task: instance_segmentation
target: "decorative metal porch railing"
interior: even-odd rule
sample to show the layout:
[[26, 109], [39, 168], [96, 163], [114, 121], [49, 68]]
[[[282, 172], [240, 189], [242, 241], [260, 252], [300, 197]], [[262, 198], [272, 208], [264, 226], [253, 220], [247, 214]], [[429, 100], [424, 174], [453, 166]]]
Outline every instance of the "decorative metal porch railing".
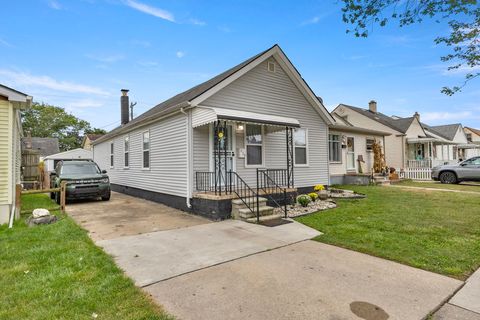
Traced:
[[258, 189], [256, 193], [236, 172], [229, 171], [227, 176], [229, 180], [230, 193], [234, 193], [245, 205], [253, 214], [256, 214], [257, 224], [260, 218], [259, 203], [259, 198]]
[[[280, 209], [283, 205], [284, 215], [286, 219], [288, 217], [287, 202], [287, 192], [286, 188], [280, 186], [278, 182], [283, 183], [280, 185], [285, 185], [286, 181], [287, 174], [286, 170], [282, 169], [267, 170], [257, 169], [257, 195], [263, 190], [264, 195]], [[283, 204], [279, 203], [278, 195], [283, 198]], [[273, 173], [273, 178], [269, 175]]]

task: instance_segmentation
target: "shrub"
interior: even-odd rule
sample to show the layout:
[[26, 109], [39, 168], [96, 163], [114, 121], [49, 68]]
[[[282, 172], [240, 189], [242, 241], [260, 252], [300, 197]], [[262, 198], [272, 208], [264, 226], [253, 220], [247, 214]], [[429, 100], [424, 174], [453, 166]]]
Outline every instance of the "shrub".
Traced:
[[319, 184], [314, 187], [314, 191], [318, 191], [316, 192], [320, 191], [325, 190], [325, 187], [321, 184]]
[[311, 193], [308, 194], [308, 195], [311, 199], [312, 202], [315, 202], [318, 198], [319, 197], [317, 193], [313, 192]]
[[303, 195], [299, 195], [296, 200], [301, 206], [305, 207], [311, 202], [311, 198], [307, 195], [305, 194], [301, 194]]

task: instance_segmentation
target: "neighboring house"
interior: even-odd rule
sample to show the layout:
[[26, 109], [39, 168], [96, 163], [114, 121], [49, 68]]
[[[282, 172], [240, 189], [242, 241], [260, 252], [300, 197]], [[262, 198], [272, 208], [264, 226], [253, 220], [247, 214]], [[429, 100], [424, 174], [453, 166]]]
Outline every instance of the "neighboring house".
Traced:
[[[257, 170], [277, 169], [269, 172], [274, 183], [283, 187], [298, 188], [300, 192], [310, 191], [317, 184], [329, 184], [328, 137], [328, 126], [335, 121], [279, 47], [276, 45], [213, 78], [163, 102], [129, 122], [128, 107], [128, 90], [122, 90], [121, 105], [122, 125], [93, 142], [94, 159], [102, 169], [108, 170], [113, 190], [161, 202], [180, 209], [189, 210], [217, 219], [229, 218], [232, 199], [235, 192], [251, 192], [257, 188]], [[246, 196], [240, 196], [247, 202]]]
[[467, 153], [466, 158], [470, 158], [476, 156], [480, 156], [480, 130], [469, 127], [464, 127], [464, 130], [468, 143], [476, 145], [476, 148], [467, 149]]
[[27, 149], [34, 150], [38, 152], [40, 156], [40, 160], [42, 160], [46, 157], [50, 155], [55, 154], [60, 152], [58, 138], [53, 138], [31, 137], [24, 137], [22, 140], [22, 150]]
[[82, 142], [82, 148], [88, 150], [92, 150], [92, 142], [103, 136], [103, 134], [85, 134], [85, 135]]
[[44, 158], [45, 170], [47, 172], [54, 171], [56, 166], [59, 161], [71, 160], [88, 159], [93, 159], [93, 152], [89, 150], [86, 150], [82, 148], [78, 148], [67, 151], [50, 155]]
[[0, 155], [0, 224], [8, 223], [15, 201], [15, 185], [20, 183], [21, 175], [21, 144], [22, 130], [20, 114], [21, 110], [30, 106], [32, 97], [13, 89], [0, 84], [0, 148], [1, 150]]
[[354, 126], [346, 119], [333, 112], [332, 115], [337, 122], [330, 126], [329, 138], [330, 184], [345, 184], [360, 183], [364, 184], [369, 182], [369, 176], [373, 170], [373, 145], [375, 141], [382, 146], [382, 153], [385, 142], [385, 137], [391, 136], [391, 133], [364, 128]]
[[[416, 112], [413, 117], [403, 118], [395, 116], [388, 116], [377, 111], [377, 105], [375, 101], [370, 101], [368, 110], [361, 108], [340, 104], [333, 112], [349, 122], [355, 126], [390, 132], [391, 136], [385, 136], [385, 156], [387, 165], [401, 171], [416, 172], [411, 178], [428, 179], [432, 167], [444, 164], [452, 164], [466, 158], [471, 150], [476, 150], [477, 146], [468, 142], [461, 124], [456, 124], [436, 126], [431, 126], [420, 122], [420, 115]], [[423, 172], [417, 176], [417, 170], [412, 169], [424, 168]]]
[[369, 109], [364, 109], [344, 104], [339, 104], [332, 112], [345, 119], [355, 127], [366, 128], [373, 130], [389, 133], [391, 135], [385, 136], [384, 146], [385, 160], [387, 165], [398, 169], [404, 168], [407, 164], [407, 156], [416, 148], [416, 144], [425, 142], [428, 138], [419, 120], [419, 116], [417, 113], [412, 117], [407, 118], [391, 117], [377, 111], [377, 104], [374, 100], [369, 103]]

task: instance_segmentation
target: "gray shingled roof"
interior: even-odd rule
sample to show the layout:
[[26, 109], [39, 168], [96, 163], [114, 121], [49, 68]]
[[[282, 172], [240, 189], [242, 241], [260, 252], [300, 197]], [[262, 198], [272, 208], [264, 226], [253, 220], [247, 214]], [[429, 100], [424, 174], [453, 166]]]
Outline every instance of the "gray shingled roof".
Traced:
[[406, 133], [412, 122], [414, 117], [394, 119], [391, 117], [379, 112], [375, 113], [370, 111], [370, 110], [343, 104], [339, 104], [342, 106], [354, 110], [363, 115], [384, 125], [389, 127], [402, 133]]
[[132, 127], [155, 117], [167, 114], [180, 108], [183, 103], [187, 103], [204, 93], [249, 64], [270, 50], [279, 45], [275, 44], [275, 45], [248, 59], [234, 67], [206, 81], [163, 102], [157, 105], [126, 124], [116, 128], [97, 140], [96, 142], [102, 141], [114, 136]]
[[27, 144], [29, 139], [31, 139], [32, 147], [31, 149], [40, 151], [39, 152], [41, 157], [45, 157], [50, 155], [55, 154], [60, 152], [59, 147], [59, 142], [57, 138], [46, 138], [34, 137], [28, 138], [30, 137], [25, 137], [23, 138], [22, 139], [22, 149], [26, 149]]
[[[430, 132], [447, 140], [451, 140], [441, 132], [437, 131], [435, 128], [424, 123], [421, 123], [421, 124], [424, 128]], [[427, 136], [434, 138], [436, 138], [432, 136], [427, 134]]]
[[434, 131], [441, 133], [441, 135], [445, 137], [449, 140], [453, 140], [456, 134], [458, 129], [461, 125], [460, 123], [456, 123], [456, 124], [443, 125], [435, 126], [431, 126], [431, 129], [432, 127]]

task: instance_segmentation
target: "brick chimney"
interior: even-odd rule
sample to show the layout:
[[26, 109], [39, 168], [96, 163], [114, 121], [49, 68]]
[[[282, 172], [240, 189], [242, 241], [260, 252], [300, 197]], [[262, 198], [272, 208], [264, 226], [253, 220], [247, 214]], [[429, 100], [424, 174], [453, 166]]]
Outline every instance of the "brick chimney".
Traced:
[[417, 118], [417, 119], [420, 123], [420, 114], [417, 112], [415, 112], [413, 116], [416, 118]]
[[121, 89], [121, 93], [122, 93], [120, 101], [121, 103], [121, 124], [124, 125], [128, 123], [129, 121], [129, 99], [128, 94], [129, 90], [127, 89]]
[[371, 100], [369, 103], [369, 111], [371, 111], [373, 113], [377, 113], [377, 102], [375, 100]]

